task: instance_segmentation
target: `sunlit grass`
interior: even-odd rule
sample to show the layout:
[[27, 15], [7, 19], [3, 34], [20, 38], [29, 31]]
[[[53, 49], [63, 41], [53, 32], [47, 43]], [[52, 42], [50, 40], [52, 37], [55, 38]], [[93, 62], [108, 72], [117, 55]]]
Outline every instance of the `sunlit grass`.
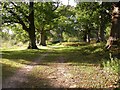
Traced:
[[2, 43], [1, 45], [1, 49], [2, 51], [5, 50], [3, 51], [7, 50], [11, 51], [16, 50], [23, 50], [27, 49], [28, 45], [26, 44], [23, 45], [23, 44], [19, 46], [17, 45], [12, 45], [9, 43]]
[[120, 71], [120, 59], [114, 58], [116, 59], [110, 58], [110, 60], [106, 61], [107, 60], [103, 60], [102, 64], [104, 68], [105, 69], [109, 71], [111, 71], [119, 73]]
[[42, 51], [36, 50], [20, 50], [16, 48], [17, 49], [8, 49], [2, 50], [2, 58], [0, 62], [2, 65], [2, 74], [3, 80], [6, 79], [6, 78], [11, 76], [15, 73], [16, 73], [17, 70], [21, 68], [25, 65], [28, 65], [32, 63], [33, 61], [34, 63], [34, 59], [41, 56], [41, 52], [44, 52], [41, 50]]
[[1, 60], [0, 61], [1, 65], [2, 63], [2, 76], [3, 80], [15, 73], [18, 69], [24, 66], [25, 65], [20, 63], [7, 59], [3, 59]]
[[[67, 45], [62, 44], [60, 45], [49, 45], [45, 47], [46, 46], [39, 46], [39, 50], [26, 49], [25, 47], [23, 48], [16, 48], [18, 47], [6, 49], [2, 49], [2, 62], [1, 62], [3, 65], [3, 78], [6, 78], [14, 74], [17, 70], [25, 65], [29, 65], [31, 63], [35, 61], [35, 58], [39, 58], [43, 56], [42, 55], [46, 54], [48, 55], [43, 58], [42, 57], [42, 62], [39, 63], [37, 67], [32, 70], [30, 78], [32, 78], [33, 79], [29, 79], [33, 81], [35, 79], [31, 77], [35, 77], [36, 80], [38, 76], [39, 77], [44, 77], [40, 74], [42, 73], [39, 74], [39, 72], [45, 72], [43, 73], [47, 72], [47, 75], [55, 70], [52, 68], [48, 68], [51, 64], [51, 66], [57, 64], [65, 64], [74, 68], [76, 69], [71, 70], [71, 73], [75, 73], [75, 71], [81, 72], [79, 71], [81, 71], [89, 74], [94, 72], [95, 71], [97, 67], [105, 69], [108, 68], [111, 70], [111, 71], [114, 70], [116, 74], [117, 72], [118, 74], [119, 64], [118, 59], [112, 60], [110, 59], [109, 55], [109, 51], [105, 51], [104, 48], [104, 44], [99, 43], [97, 44], [84, 44], [86, 43], [80, 44], [80, 42], [78, 46], [70, 45], [68, 45], [72, 43], [67, 43]], [[60, 61], [61, 59], [62, 61], [62, 62]], [[114, 68], [112, 69], [109, 68]]]

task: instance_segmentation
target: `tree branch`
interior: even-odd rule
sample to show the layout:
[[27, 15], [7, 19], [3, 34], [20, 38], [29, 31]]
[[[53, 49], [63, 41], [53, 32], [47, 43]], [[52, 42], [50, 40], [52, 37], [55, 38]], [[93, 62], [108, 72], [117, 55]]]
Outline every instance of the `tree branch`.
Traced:
[[21, 8], [20, 6], [15, 5], [15, 3], [13, 2], [11, 2], [18, 11], [19, 8], [19, 12], [23, 14], [26, 18], [27, 20], [28, 18], [28, 17]]
[[28, 29], [24, 22], [22, 20], [16, 13], [11, 10], [9, 11], [7, 12], [9, 12], [14, 16], [16, 16], [19, 22], [19, 24], [21, 24], [24, 30], [28, 31]]
[[21, 8], [22, 7], [18, 6], [13, 2], [11, 2], [12, 6], [13, 4], [15, 8], [18, 12], [22, 13], [23, 16], [25, 21], [28, 22], [29, 22], [28, 18], [30, 17], [28, 16], [27, 16]]
[[[25, 24], [22, 19], [20, 18], [21, 17], [14, 12], [15, 12], [5, 6], [4, 7], [9, 13], [11, 13], [14, 17], [16, 17], [17, 20], [14, 20], [12, 21], [12, 20], [10, 20], [12, 22], [14, 21], [16, 23], [16, 22], [18, 23], [21, 24], [24, 30], [26, 30], [28, 32], [28, 29], [27, 26]], [[7, 23], [8, 21], [6, 21]], [[17, 21], [17, 20], [19, 20]]]
[[59, 6], [59, 2], [57, 2], [57, 6], [51, 11], [55, 11]]
[[2, 24], [7, 23], [20, 23], [18, 21], [14, 21], [8, 20], [4, 20], [4, 22], [2, 22]]

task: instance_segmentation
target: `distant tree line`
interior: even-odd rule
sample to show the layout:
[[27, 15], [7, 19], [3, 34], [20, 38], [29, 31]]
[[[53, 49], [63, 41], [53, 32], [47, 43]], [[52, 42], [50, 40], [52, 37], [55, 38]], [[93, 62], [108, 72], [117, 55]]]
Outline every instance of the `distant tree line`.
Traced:
[[[68, 5], [63, 5], [59, 2], [34, 2], [32, 1], [28, 2], [5, 2], [1, 3], [2, 9], [2, 28], [7, 27], [11, 28], [11, 30], [17, 35], [13, 37], [22, 39], [24, 42], [29, 41], [28, 49], [38, 49], [37, 44], [41, 45], [46, 46], [48, 41], [49, 42], [54, 43], [66, 41], [82, 41], [90, 43], [91, 40], [94, 39], [98, 42], [105, 42], [109, 36], [107, 48], [108, 47], [112, 44], [113, 40], [119, 40], [120, 36], [120, 15], [120, 8], [120, 3], [119, 2], [115, 3], [111, 2], [102, 2], [101, 4], [97, 2], [86, 2], [88, 3], [82, 2], [77, 2], [77, 3], [76, 7]], [[3, 38], [7, 35], [3, 34]]]

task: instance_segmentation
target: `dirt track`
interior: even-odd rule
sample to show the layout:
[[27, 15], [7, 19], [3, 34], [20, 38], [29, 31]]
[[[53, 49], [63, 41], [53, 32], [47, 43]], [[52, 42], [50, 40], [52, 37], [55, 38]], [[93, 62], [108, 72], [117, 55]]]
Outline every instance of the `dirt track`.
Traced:
[[[42, 57], [40, 57], [33, 61], [36, 61], [34, 62], [29, 65], [24, 66], [24, 67], [19, 70], [11, 77], [7, 79], [3, 82], [3, 88], [37, 88], [35, 87], [39, 88], [43, 87], [43, 88], [47, 87], [58, 88], [104, 88], [111, 88], [117, 87], [115, 79], [116, 80], [118, 79], [117, 75], [114, 75], [114, 74], [110, 72], [106, 72], [103, 70], [98, 66], [86, 66], [93, 69], [91, 70], [93, 71], [86, 71], [84, 64], [80, 69], [80, 67], [76, 65], [71, 65], [67, 63], [65, 63], [66, 61], [66, 59], [62, 57], [59, 57], [55, 64], [51, 64], [43, 66], [44, 67], [46, 67], [46, 70], [42, 71], [40, 71], [36, 72], [36, 75], [41, 75], [41, 77], [34, 78], [33, 80], [29, 80], [28, 76], [30, 76], [33, 69], [37, 67], [41, 67], [42, 66], [41, 62], [44, 57], [47, 57], [47, 54], [43, 54]], [[50, 68], [52, 71], [53, 72], [49, 71]], [[42, 78], [43, 76], [44, 78], [44, 79]], [[42, 83], [39, 83], [40, 82]]]

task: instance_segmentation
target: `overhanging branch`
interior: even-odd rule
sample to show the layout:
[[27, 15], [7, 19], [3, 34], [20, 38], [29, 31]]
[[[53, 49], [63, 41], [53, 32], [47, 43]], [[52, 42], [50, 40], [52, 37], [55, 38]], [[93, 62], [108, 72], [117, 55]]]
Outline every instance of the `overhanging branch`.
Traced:
[[28, 18], [28, 17], [21, 8], [20, 6], [15, 5], [15, 3], [13, 2], [11, 2], [18, 11], [19, 8], [19, 12], [23, 14], [24, 16], [24, 18], [25, 16], [27, 20]]
[[[28, 31], [28, 29], [24, 22], [23, 21], [19, 16], [20, 15], [18, 15], [13, 11], [10, 9], [8, 9], [6, 8], [8, 12], [12, 14], [13, 16], [17, 18], [18, 22], [18, 23], [22, 25], [24, 30]], [[16, 20], [15, 22], [17, 22]]]
[[59, 2], [55, 2], [57, 3], [57, 6], [51, 11], [55, 11], [59, 6]]

